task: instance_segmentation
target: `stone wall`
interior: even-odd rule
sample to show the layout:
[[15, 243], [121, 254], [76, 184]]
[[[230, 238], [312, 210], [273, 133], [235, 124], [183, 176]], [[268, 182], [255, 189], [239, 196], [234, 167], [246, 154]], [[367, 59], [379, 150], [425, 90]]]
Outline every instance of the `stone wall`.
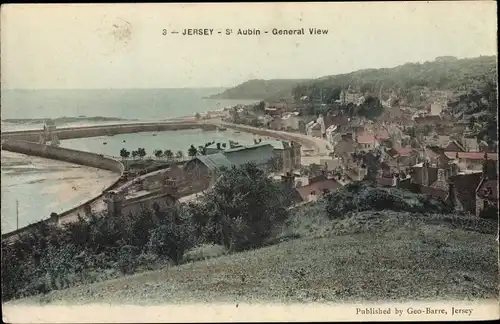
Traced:
[[45, 145], [37, 143], [20, 140], [9, 139], [2, 141], [2, 150], [3, 150], [35, 156], [77, 164], [112, 171], [121, 175], [124, 170], [123, 164], [119, 161], [109, 157], [99, 154], [64, 148]]
[[[85, 127], [73, 127], [56, 129], [55, 133], [61, 141], [62, 140], [76, 138], [82, 138], [132, 133], [175, 130], [194, 129], [199, 128], [205, 130], [215, 130], [217, 126], [209, 124], [203, 124], [191, 122], [166, 122], [162, 123], [139, 123], [115, 125], [101, 125]], [[38, 142], [42, 129], [38, 130], [2, 132], [1, 136], [2, 140], [13, 139], [34, 142]]]
[[[57, 147], [54, 147], [36, 143], [10, 139], [2, 141], [2, 149], [13, 152], [25, 154], [77, 164], [103, 169], [112, 171], [117, 173], [117, 180], [106, 189], [114, 187], [123, 173], [124, 167], [120, 161], [98, 154]], [[60, 214], [57, 219], [48, 219], [40, 221], [14, 231], [2, 235], [2, 240], [14, 238], [21, 233], [31, 230], [43, 222], [56, 224], [60, 221], [64, 222], [64, 219], [68, 217], [70, 218], [78, 214], [85, 215], [87, 206], [101, 198], [102, 194], [91, 199], [86, 202], [75, 207]]]

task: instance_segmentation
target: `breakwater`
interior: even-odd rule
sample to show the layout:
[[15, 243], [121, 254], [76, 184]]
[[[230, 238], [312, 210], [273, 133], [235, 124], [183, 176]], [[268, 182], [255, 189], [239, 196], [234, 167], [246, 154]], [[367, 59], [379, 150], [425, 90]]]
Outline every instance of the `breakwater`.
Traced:
[[[178, 130], [196, 129], [209, 130], [216, 130], [216, 125], [201, 123], [177, 121], [171, 121], [169, 122], [162, 122], [136, 123], [88, 126], [77, 127], [59, 128], [54, 131], [60, 140], [103, 136], [109, 136], [121, 134], [147, 132], [154, 132]], [[39, 137], [43, 130], [39, 130], [32, 130], [14, 131], [2, 132], [1, 137], [2, 141], [10, 139], [27, 141], [32, 142], [39, 142]]]
[[[6, 140], [2, 140], [2, 149], [8, 151], [51, 159], [107, 170], [117, 173], [117, 180], [104, 190], [114, 187], [119, 180], [124, 171], [124, 167], [121, 162], [112, 158], [98, 154], [64, 148], [56, 147], [20, 140], [10, 139]], [[60, 214], [58, 218], [62, 220], [67, 217], [73, 216], [79, 213], [84, 214], [87, 206], [101, 198], [102, 198], [102, 193], [77, 206]], [[44, 222], [57, 222], [57, 219], [46, 219], [29, 225], [14, 231], [2, 235], [2, 240], [12, 238], [22, 233], [26, 232]]]

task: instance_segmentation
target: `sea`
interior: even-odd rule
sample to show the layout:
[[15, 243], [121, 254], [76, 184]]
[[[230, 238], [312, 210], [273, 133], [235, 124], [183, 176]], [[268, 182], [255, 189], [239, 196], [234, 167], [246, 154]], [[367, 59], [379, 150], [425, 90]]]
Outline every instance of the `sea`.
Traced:
[[[205, 88], [201, 89], [102, 89], [68, 90], [17, 90], [10, 89], [1, 91], [1, 131], [36, 129], [42, 129], [44, 120], [49, 118], [55, 121], [57, 127], [63, 127], [125, 123], [139, 121], [159, 121], [177, 117], [193, 116], [197, 113], [219, 110], [239, 104], [251, 104], [255, 101], [241, 100], [224, 100], [204, 99], [211, 95], [222, 92], [224, 88]], [[48, 217], [52, 211], [60, 212], [68, 209], [95, 195], [115, 178], [110, 172], [66, 163], [2, 151], [1, 168], [1, 204], [2, 234]], [[255, 136], [230, 130], [222, 131], [183, 130], [179, 131], [150, 132], [65, 140], [61, 141], [60, 146], [119, 157], [119, 153], [122, 147], [130, 151], [142, 147], [150, 157], [156, 149], [178, 151], [183, 151], [186, 155], [190, 145], [197, 147], [211, 141], [222, 142], [231, 140], [244, 144], [251, 144]]]

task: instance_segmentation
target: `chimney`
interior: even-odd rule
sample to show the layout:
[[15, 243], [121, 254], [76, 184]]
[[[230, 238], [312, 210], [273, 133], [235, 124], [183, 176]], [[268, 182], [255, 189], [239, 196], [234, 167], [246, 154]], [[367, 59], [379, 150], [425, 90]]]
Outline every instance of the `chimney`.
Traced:
[[286, 174], [281, 176], [282, 180], [282, 181], [286, 186], [287, 188], [292, 189], [295, 187], [295, 174], [291, 173], [292, 172], [287, 172]]
[[451, 181], [449, 181], [448, 184], [448, 201], [453, 207], [455, 204], [455, 186], [453, 182]]
[[441, 169], [438, 169], [437, 174], [437, 181], [440, 182], [445, 182], [446, 180], [446, 171], [447, 170], [439, 168]]
[[429, 162], [425, 161], [423, 164], [422, 171], [422, 177], [421, 182], [423, 186], [428, 186], [429, 184], [429, 179], [428, 172]]
[[488, 165], [487, 158], [488, 160], [487, 152], [485, 152], [484, 157], [482, 168], [483, 178], [487, 180], [488, 178]]
[[394, 187], [399, 188], [400, 186], [400, 177], [399, 173], [395, 173], [393, 177], [393, 185]]

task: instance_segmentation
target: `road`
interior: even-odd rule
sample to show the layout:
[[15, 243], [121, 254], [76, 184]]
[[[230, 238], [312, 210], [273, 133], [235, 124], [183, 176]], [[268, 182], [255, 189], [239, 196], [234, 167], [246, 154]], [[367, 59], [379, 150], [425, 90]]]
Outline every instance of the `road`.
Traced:
[[273, 130], [260, 128], [244, 125], [236, 124], [225, 122], [219, 119], [211, 119], [202, 121], [202, 123], [206, 123], [244, 131], [249, 133], [264, 132], [268, 133], [270, 137], [273, 134], [288, 140], [293, 140], [300, 143], [304, 148], [313, 150], [312, 152], [303, 154], [301, 159], [302, 165], [307, 165], [315, 163], [320, 165], [320, 160], [328, 158], [331, 151], [329, 143], [326, 139], [314, 137], [304, 134]]

